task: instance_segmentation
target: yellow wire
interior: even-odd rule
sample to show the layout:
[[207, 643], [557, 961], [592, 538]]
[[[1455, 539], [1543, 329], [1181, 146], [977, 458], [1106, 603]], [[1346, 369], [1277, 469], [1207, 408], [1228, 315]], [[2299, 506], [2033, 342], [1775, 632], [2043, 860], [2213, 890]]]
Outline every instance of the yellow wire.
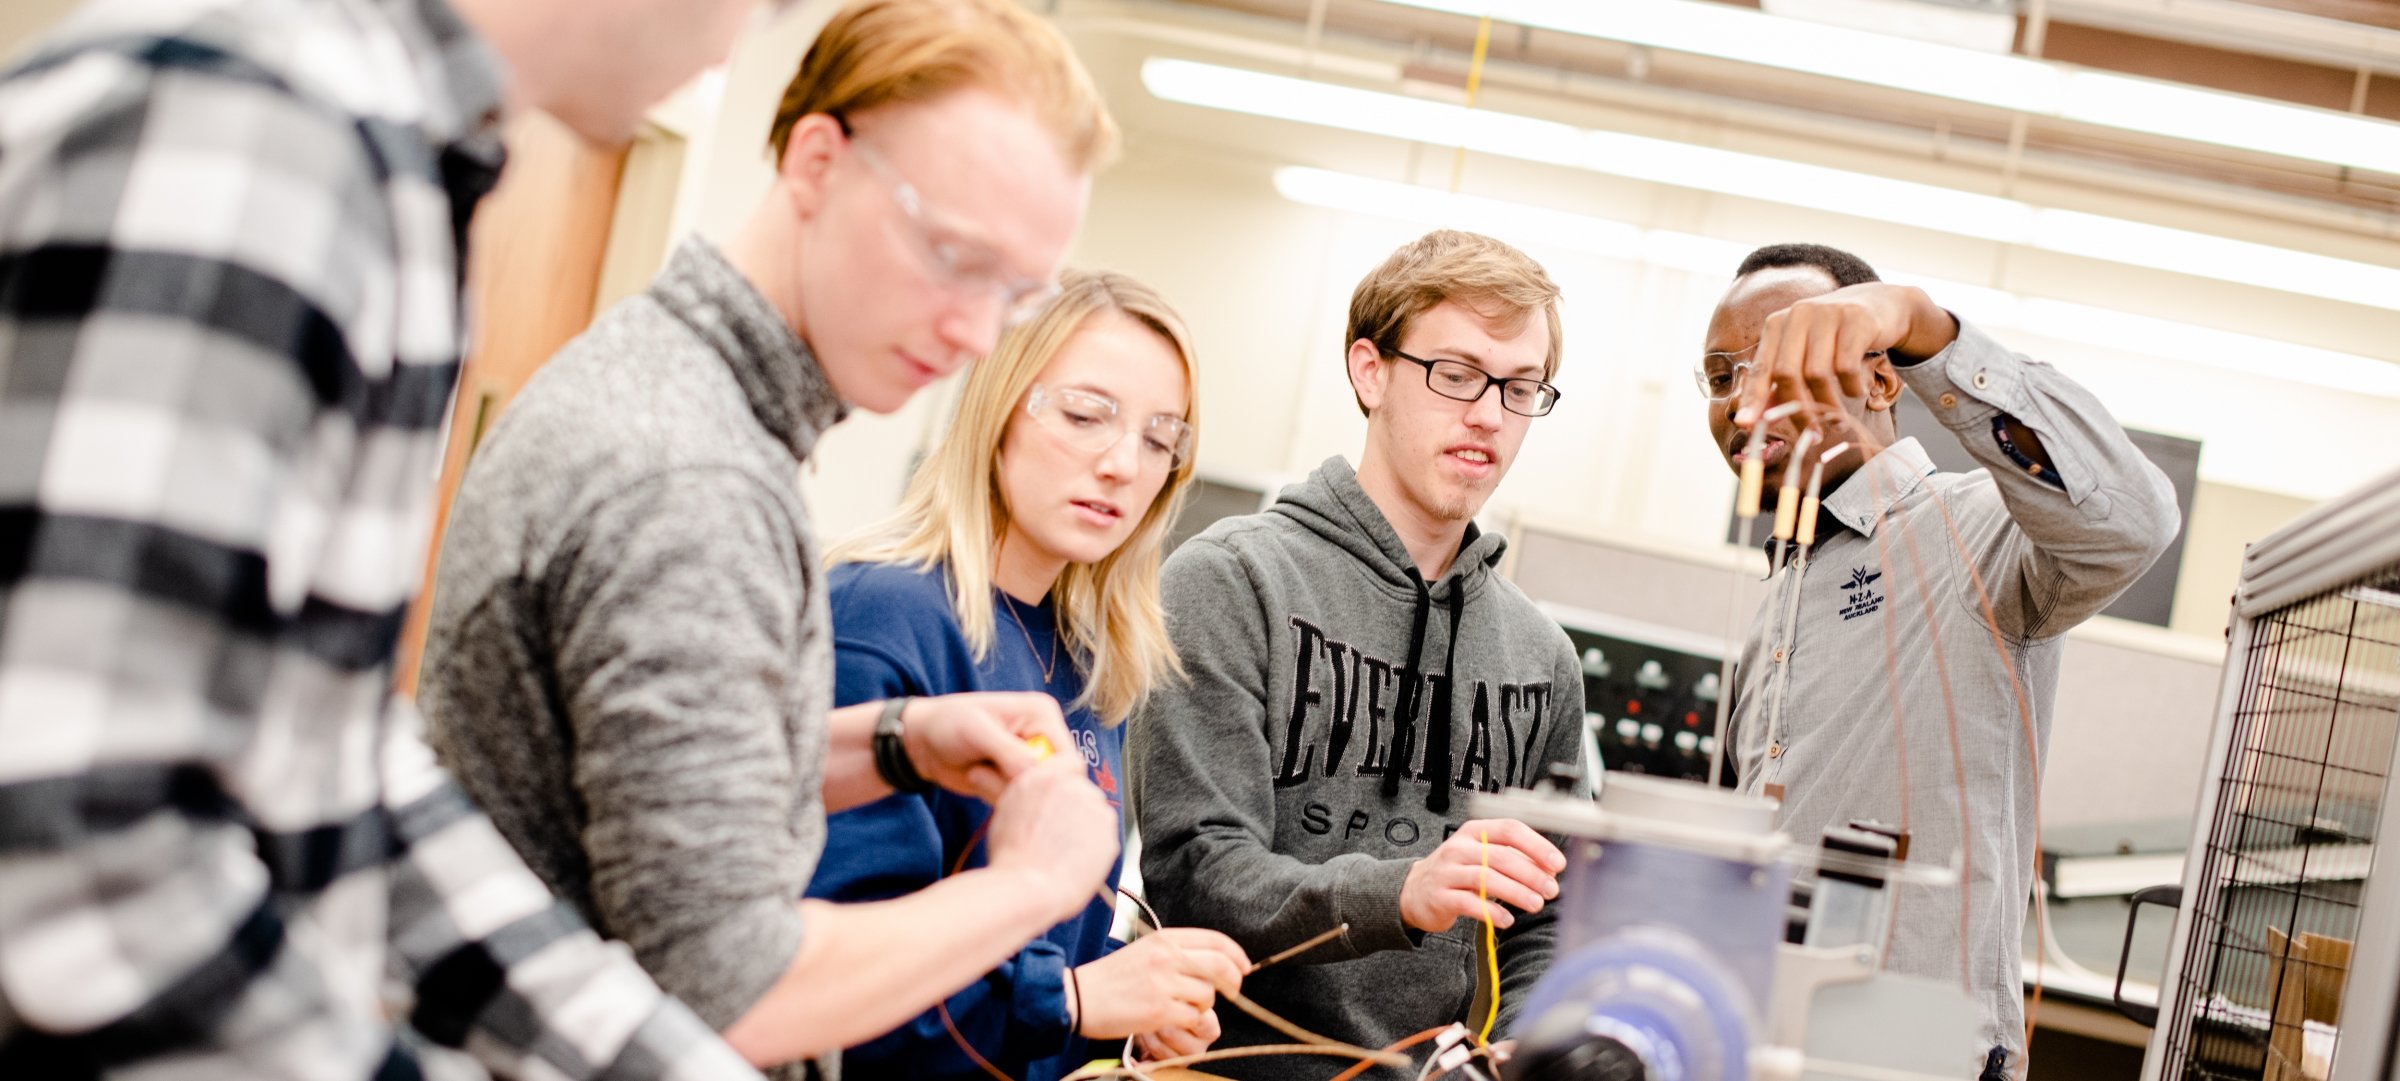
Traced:
[[1489, 853], [1488, 831], [1478, 831], [1482, 864], [1478, 882], [1478, 896], [1482, 903], [1481, 914], [1485, 935], [1485, 948], [1491, 991], [1489, 1010], [1477, 1037], [1479, 1044], [1488, 1045], [1490, 1034], [1496, 1023], [1500, 997], [1500, 979], [1496, 953], [1496, 929], [1491, 913], [1488, 893]]
[[[1473, 110], [1479, 88], [1481, 76], [1487, 56], [1492, 23], [1490, 15], [1486, 14], [1479, 21], [1476, 43], [1467, 79], [1465, 108]], [[1459, 192], [1461, 184], [1466, 149], [1463, 144], [1455, 148], [1449, 186], [1451, 193]]]

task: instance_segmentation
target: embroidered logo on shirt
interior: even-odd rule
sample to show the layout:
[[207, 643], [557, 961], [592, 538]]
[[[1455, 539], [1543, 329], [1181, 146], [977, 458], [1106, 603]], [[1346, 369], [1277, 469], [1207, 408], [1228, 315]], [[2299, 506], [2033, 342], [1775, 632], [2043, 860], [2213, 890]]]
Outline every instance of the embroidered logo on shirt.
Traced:
[[1842, 619], [1846, 621], [1878, 612], [1884, 597], [1870, 587], [1883, 576], [1881, 571], [1870, 572], [1867, 567], [1857, 567], [1844, 585], [1845, 601], [1839, 612]]

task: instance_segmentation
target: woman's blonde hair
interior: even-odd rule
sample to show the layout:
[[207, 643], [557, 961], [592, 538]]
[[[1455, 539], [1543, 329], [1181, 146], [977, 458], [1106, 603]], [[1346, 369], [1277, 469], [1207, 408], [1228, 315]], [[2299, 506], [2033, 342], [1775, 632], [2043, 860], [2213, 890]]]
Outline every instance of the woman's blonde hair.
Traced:
[[1050, 134], [1065, 161], [1082, 173], [1094, 173], [1114, 152], [1119, 133], [1089, 75], [1057, 29], [1011, 0], [858, 0], [835, 14], [812, 44], [782, 96], [766, 142], [777, 163], [782, 160], [792, 129], [802, 117], [821, 112], [847, 124], [854, 115], [886, 105], [924, 103], [964, 89], [983, 89], [1024, 104]]
[[[1148, 328], [1171, 346], [1183, 364], [1186, 386], [1185, 422], [1198, 437], [1195, 351], [1183, 322], [1155, 291], [1127, 276], [1111, 272], [1068, 271], [1061, 279], [1062, 293], [1031, 320], [1009, 331], [967, 377], [955, 416], [941, 443], [917, 470], [895, 515], [828, 553], [828, 561], [939, 566], [947, 569], [952, 606], [978, 661], [988, 656], [995, 633], [993, 571], [997, 550], [1010, 522], [1007, 501], [999, 481], [999, 454], [1012, 422], [1032, 422], [1021, 407], [1038, 376], [1069, 341], [1097, 319], [1114, 315]], [[1188, 454], [1167, 479], [1127, 540], [1097, 564], [1069, 563], [1051, 591], [1060, 635], [1085, 677], [1085, 690], [1074, 706], [1088, 706], [1106, 725], [1120, 723], [1164, 677], [1184, 673], [1165, 631], [1158, 573], [1166, 533], [1192, 480], [1195, 456]]]

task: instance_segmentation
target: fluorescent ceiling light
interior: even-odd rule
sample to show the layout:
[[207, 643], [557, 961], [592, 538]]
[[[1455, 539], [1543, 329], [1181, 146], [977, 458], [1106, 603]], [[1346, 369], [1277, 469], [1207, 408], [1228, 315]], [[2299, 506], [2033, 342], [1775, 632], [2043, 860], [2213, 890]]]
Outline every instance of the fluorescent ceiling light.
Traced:
[[2020, 326], [2028, 332], [2125, 351], [2179, 359], [2196, 359], [2212, 367], [2249, 374], [2276, 381], [2296, 381], [2348, 392], [2400, 399], [2400, 365], [2367, 357], [2068, 302], [2038, 298], [2022, 298]]
[[[1981, 286], [1913, 275], [1891, 274], [1889, 279], [1924, 288], [1947, 308], [1988, 328], [2004, 329], [2285, 382], [2297, 382], [2339, 391], [2400, 399], [2400, 363], [2090, 306], [2021, 295]], [[1287, 165], [1273, 172], [1277, 192], [1297, 203], [1424, 224], [1473, 229], [1525, 246], [1567, 248], [1717, 277], [1726, 277], [1751, 248], [1734, 242], [1527, 205], [1314, 168]]]
[[2037, 210], [2027, 245], [2036, 248], [2388, 309], [2400, 309], [2400, 269], [2126, 220], [2057, 209]]
[[1918, 41], [1870, 31], [1819, 24], [1698, 0], [1390, 0], [1407, 6], [1499, 20], [1515, 24], [1800, 72], [2032, 114], [2252, 151], [2400, 174], [2400, 124], [2160, 81], [2082, 70], [2051, 62]]
[[[1440, 216], [1452, 226], [1496, 236], [1541, 237], [1551, 244], [1625, 260], [1640, 256], [1643, 230], [1633, 225], [1485, 197], [1440, 193]], [[1408, 221], [1424, 216], [1427, 190], [1410, 185], [1376, 181], [1318, 169], [1284, 168], [1276, 171], [1275, 186], [1285, 198], [1308, 205], [1343, 207], [1362, 213]]]
[[1388, 0], [1406, 6], [1498, 20], [1521, 25], [1865, 83], [2031, 113], [2051, 113], [2060, 103], [2066, 72], [2055, 65], [2025, 58], [1914, 41], [1889, 35], [1763, 14], [1757, 11], [1694, 0], [1627, 0], [1548, 2], [1544, 0]]
[[2012, 53], [2017, 31], [2016, 12], [1989, 2], [1978, 7], [1966, 2], [1927, 2], [1923, 0], [1762, 0], [1759, 7], [1768, 13], [1803, 21], [1844, 26], [1996, 54]]
[[1620, 133], [1586, 130], [1564, 123], [1203, 63], [1155, 57], [1144, 61], [1141, 78], [1152, 93], [1166, 100], [1401, 139], [1456, 146], [1501, 156], [1883, 221], [1936, 231], [2400, 311], [2400, 269], [2079, 212], [2037, 207], [2020, 201], [1757, 155]]
[[2018, 201], [1679, 142], [1578, 128], [1568, 124], [1387, 93], [1176, 59], [1152, 58], [1143, 63], [1142, 78], [1150, 92], [1166, 100], [1448, 146], [1677, 186], [1801, 205], [1994, 240], [2013, 241], [2029, 230], [2034, 208]]

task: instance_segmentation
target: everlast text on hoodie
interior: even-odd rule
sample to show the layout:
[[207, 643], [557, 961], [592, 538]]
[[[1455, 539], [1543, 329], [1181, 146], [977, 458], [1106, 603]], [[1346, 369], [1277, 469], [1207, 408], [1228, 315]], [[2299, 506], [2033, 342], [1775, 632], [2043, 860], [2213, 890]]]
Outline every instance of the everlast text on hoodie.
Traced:
[[[1156, 692], [1129, 732], [1129, 766], [1147, 896], [1167, 924], [1218, 928], [1259, 959], [1347, 921], [1347, 935], [1248, 979], [1243, 994], [1304, 1028], [1371, 1048], [1450, 1021], [1480, 1022], [1481, 924], [1464, 919], [1442, 933], [1422, 934], [1402, 924], [1398, 900], [1408, 869], [1469, 819], [1470, 793], [1536, 785], [1554, 763], [1574, 762], [1583, 707], [1580, 672], [1566, 634], [1495, 570], [1506, 542], [1470, 527], [1448, 574], [1427, 583], [1344, 459], [1332, 458], [1263, 513], [1221, 521], [1177, 550], [1162, 571], [1168, 628], [1190, 678]], [[1501, 1032], [1549, 960], [1552, 923], [1548, 909], [1500, 932], [1501, 1006]], [[1236, 1078], [1321, 1078], [1329, 1073], [1322, 1057], [1269, 1056], [1211, 1063], [1210, 1069]], [[1218, 1048], [1288, 1041], [1238, 1010], [1218, 1010], [1225, 1032]]]

